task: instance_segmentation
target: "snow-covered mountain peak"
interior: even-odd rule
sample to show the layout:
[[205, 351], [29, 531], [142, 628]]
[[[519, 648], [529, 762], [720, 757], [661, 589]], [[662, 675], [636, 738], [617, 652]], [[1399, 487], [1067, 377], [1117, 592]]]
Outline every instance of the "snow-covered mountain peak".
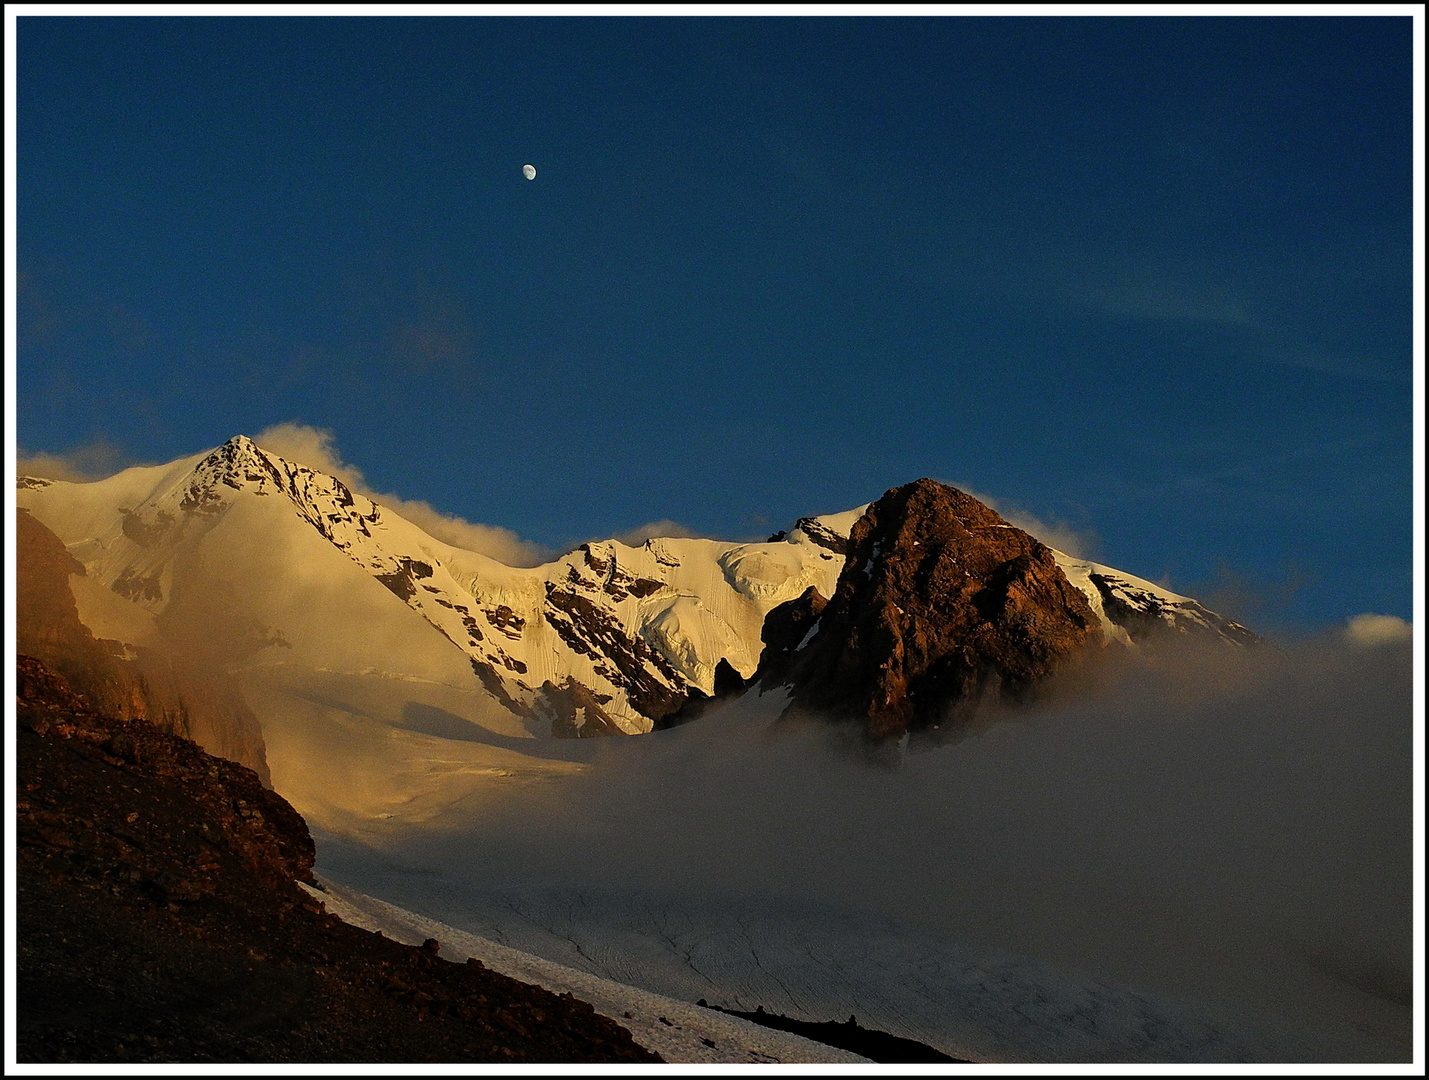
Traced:
[[[395, 512], [350, 489], [339, 478], [274, 454], [242, 434], [205, 453], [164, 466], [140, 467], [91, 484], [25, 478], [18, 483], [17, 500], [53, 529], [86, 567], [89, 581], [140, 607], [152, 621], [198, 576], [220, 568], [229, 582], [226, 612], [240, 611], [261, 641], [281, 642], [256, 653], [288, 664], [305, 647], [316, 663], [446, 680], [472, 678], [509, 714], [574, 734], [647, 731], [693, 698], [715, 694], [717, 680], [751, 679], [760, 664], [766, 615], [811, 590], [831, 598], [846, 562], [850, 532], [868, 507], [799, 519], [792, 529], [755, 544], [657, 536], [634, 548], [615, 540], [589, 542], [543, 566], [521, 569], [437, 540]], [[1119, 571], [1055, 554], [1070, 583], [1085, 594], [1110, 638], [1128, 643], [1158, 628], [1210, 633], [1235, 642], [1254, 635], [1195, 604]]]
[[[338, 478], [271, 453], [244, 435], [203, 454], [162, 468], [136, 470], [95, 484], [20, 485], [19, 500], [50, 521], [98, 583], [156, 615], [183, 589], [186, 570], [242, 554], [258, 538], [234, 533], [271, 528], [295, 516], [401, 603], [364, 600], [367, 623], [374, 602], [392, 626], [351, 627], [340, 617], [332, 620], [334, 639], [357, 632], [411, 639], [421, 633], [394, 625], [416, 615], [457, 649], [487, 692], [512, 713], [581, 734], [645, 731], [693, 696], [712, 694], [721, 662], [747, 679], [758, 667], [762, 621], [770, 609], [812, 587], [830, 593], [844, 560], [832, 550], [839, 540], [820, 519], [806, 519], [807, 530], [755, 545], [686, 538], [654, 538], [635, 549], [614, 540], [590, 542], [542, 567], [519, 568], [440, 542], [394, 512], [353, 491]], [[296, 589], [316, 573], [339, 577], [336, 566], [321, 572], [311, 562], [321, 553], [287, 526], [275, 549], [309, 552], [291, 566]], [[290, 644], [301, 637], [270, 610], [259, 617], [267, 635]], [[280, 513], [254, 515], [264, 503]], [[246, 571], [230, 566], [229, 572], [242, 581]]]

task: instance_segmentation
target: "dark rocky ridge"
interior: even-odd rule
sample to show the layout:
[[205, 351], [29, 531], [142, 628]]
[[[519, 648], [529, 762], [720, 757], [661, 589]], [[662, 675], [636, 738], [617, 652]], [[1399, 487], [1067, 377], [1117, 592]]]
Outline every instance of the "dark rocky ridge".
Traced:
[[[1102, 637], [1100, 622], [1081, 592], [1069, 583], [1049, 548], [968, 494], [925, 478], [893, 489], [869, 507], [852, 529], [847, 560], [832, 599], [816, 616], [817, 599], [807, 594], [772, 612], [765, 624], [769, 656], [760, 677], [792, 684], [791, 710], [860, 721], [869, 736], [879, 741], [911, 730], [957, 724], [960, 712], [989, 697], [1017, 697]], [[817, 616], [817, 630], [802, 650], [788, 643]]]
[[952, 1064], [971, 1063], [964, 1059], [953, 1058], [926, 1044], [859, 1025], [852, 1014], [846, 1022], [826, 1021], [802, 1021], [776, 1013], [768, 1012], [760, 1004], [754, 1012], [732, 1009], [710, 1004], [701, 998], [696, 1004], [712, 1010], [739, 1017], [772, 1029], [784, 1031], [856, 1053], [876, 1063], [903, 1064]]
[[765, 688], [784, 683], [788, 678], [801, 648], [817, 624], [829, 601], [811, 586], [797, 598], [775, 607], [766, 617], [761, 630], [761, 638], [763, 645], [757, 677]]
[[436, 941], [416, 949], [340, 922], [295, 883], [311, 879], [313, 844], [301, 816], [246, 769], [139, 720], [103, 716], [70, 691], [59, 676], [31, 657], [18, 662], [17, 1039], [20, 1062], [659, 1062], [590, 1005], [503, 977], [472, 961], [461, 965], [440, 959]]
[[21, 507], [16, 514], [16, 604], [17, 652], [38, 658], [56, 671], [98, 711], [123, 718], [147, 720], [159, 729], [195, 741], [214, 754], [245, 764], [269, 783], [261, 726], [237, 688], [218, 666], [189, 649], [124, 648], [117, 642], [97, 639], [80, 620], [68, 576], [87, 572], [52, 531]]

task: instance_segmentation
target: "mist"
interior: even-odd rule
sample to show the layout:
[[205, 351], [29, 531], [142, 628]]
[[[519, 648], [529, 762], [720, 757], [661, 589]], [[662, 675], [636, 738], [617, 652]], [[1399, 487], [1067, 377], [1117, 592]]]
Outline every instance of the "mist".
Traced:
[[1091, 977], [1236, 1005], [1305, 1025], [1351, 1013], [1407, 1047], [1412, 975], [1412, 650], [1403, 640], [1366, 647], [1330, 636], [1291, 650], [1174, 649], [1085, 667], [1029, 711], [986, 718], [980, 731], [956, 742], [870, 757], [850, 731], [823, 723], [771, 724], [782, 697], [752, 694], [685, 727], [636, 738], [598, 740], [586, 772], [453, 813], [440, 830], [400, 833], [372, 856], [390, 869], [473, 889], [586, 887], [721, 903], [761, 897], [786, 909], [845, 909], [900, 921], [940, 937], [1033, 957]]

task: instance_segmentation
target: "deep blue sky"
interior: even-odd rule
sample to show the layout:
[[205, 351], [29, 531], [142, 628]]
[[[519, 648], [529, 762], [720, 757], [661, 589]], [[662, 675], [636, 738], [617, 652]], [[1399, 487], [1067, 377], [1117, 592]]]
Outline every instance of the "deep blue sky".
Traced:
[[1308, 631], [1365, 610], [1411, 617], [1412, 262], [1411, 23], [1408, 18], [1112, 19], [20, 18], [18, 45], [18, 443], [26, 452], [64, 452], [100, 441], [130, 461], [163, 461], [290, 419], [328, 429], [374, 487], [553, 545], [669, 517], [711, 535], [748, 536], [870, 500], [894, 485], [930, 474], [1096, 535], [1101, 560], [1224, 604], [1256, 625]]

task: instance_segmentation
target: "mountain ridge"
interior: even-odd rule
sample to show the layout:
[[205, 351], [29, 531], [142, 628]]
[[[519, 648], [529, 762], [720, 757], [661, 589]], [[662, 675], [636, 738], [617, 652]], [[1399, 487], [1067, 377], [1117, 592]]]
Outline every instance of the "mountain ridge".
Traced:
[[[28, 477], [18, 480], [17, 501], [53, 524], [69, 549], [98, 583], [159, 620], [202, 629], [219, 622], [242, 623], [243, 663], [284, 663], [285, 650], [315, 654], [315, 630], [278, 603], [263, 611], [242, 594], [255, 591], [253, 577], [229, 565], [227, 606], [216, 616], [193, 583], [199, 570], [256, 558], [235, 538], [239, 527], [254, 529], [274, 516], [259, 506], [288, 505], [308, 539], [288, 530], [274, 548], [303, 549], [300, 578], [341, 577], [350, 600], [361, 594], [362, 619], [424, 643], [425, 660], [454, 681], [453, 657], [436, 662], [436, 637], [406, 627], [414, 616], [454, 648], [486, 695], [531, 734], [641, 733], [666, 724], [683, 710], [728, 690], [732, 675], [746, 684], [760, 671], [767, 617], [777, 608], [809, 592], [832, 599], [849, 556], [851, 536], [870, 507], [804, 518], [760, 544], [657, 536], [634, 548], [615, 540], [589, 541], [541, 566], [521, 569], [437, 540], [389, 509], [353, 491], [339, 479], [270, 453], [243, 435], [207, 453], [85, 485]], [[1201, 635], [1246, 645], [1256, 636], [1197, 603], [1127, 573], [1045, 548], [1068, 583], [1083, 598], [1106, 640], [1130, 646], [1162, 633]], [[318, 549], [339, 554], [392, 597], [384, 603]], [[263, 554], [280, 573], [295, 574], [277, 555]], [[392, 600], [408, 611], [399, 619]], [[224, 548], [212, 542], [227, 531]]]

